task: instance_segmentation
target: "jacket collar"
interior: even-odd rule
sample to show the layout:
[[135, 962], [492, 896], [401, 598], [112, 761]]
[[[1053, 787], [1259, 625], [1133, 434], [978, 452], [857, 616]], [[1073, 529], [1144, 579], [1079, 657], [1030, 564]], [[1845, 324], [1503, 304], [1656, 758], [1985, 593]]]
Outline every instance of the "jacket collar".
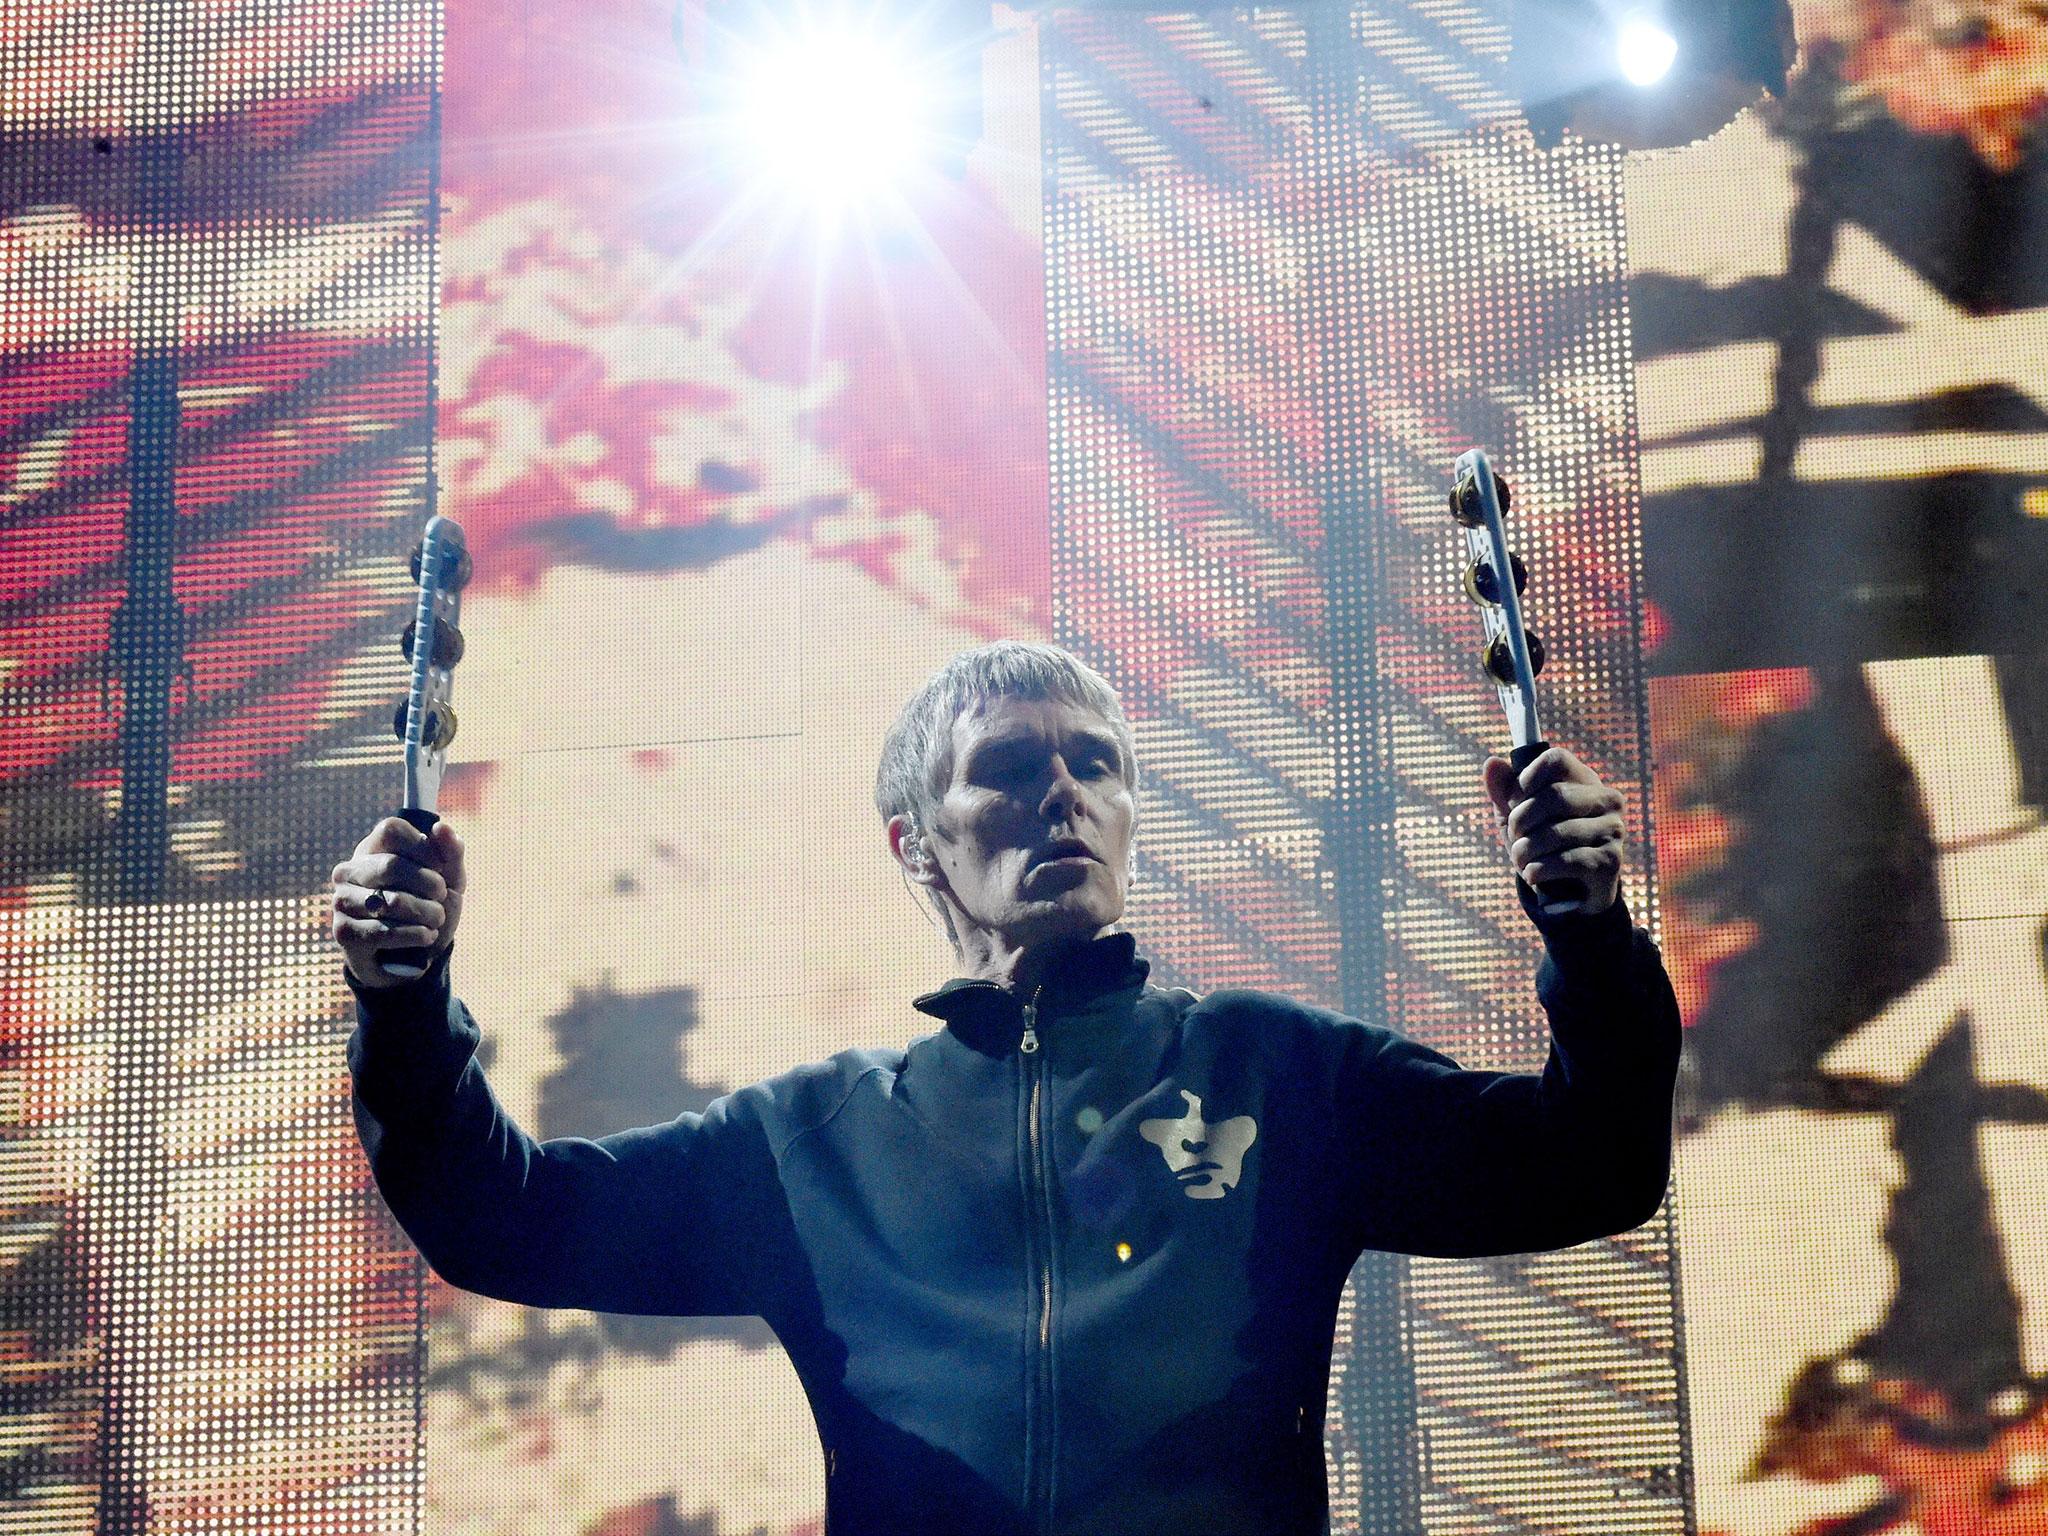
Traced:
[[[1143, 986], [1150, 962], [1136, 955], [1136, 941], [1130, 934], [1120, 932], [1096, 938], [1078, 949], [1044, 979], [1039, 1000], [1041, 1008], [1081, 1011], [1113, 994]], [[989, 980], [956, 976], [937, 989], [914, 999], [914, 1008], [950, 1023], [960, 1023], [999, 1014], [1013, 1019], [1027, 999]]]

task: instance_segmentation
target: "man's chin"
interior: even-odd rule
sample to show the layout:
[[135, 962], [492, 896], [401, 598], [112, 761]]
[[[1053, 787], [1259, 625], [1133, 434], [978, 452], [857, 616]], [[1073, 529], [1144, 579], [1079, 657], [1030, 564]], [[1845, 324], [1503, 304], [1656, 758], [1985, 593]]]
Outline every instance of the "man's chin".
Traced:
[[1095, 899], [1076, 900], [1071, 897], [1027, 903], [1029, 910], [1020, 926], [1035, 943], [1092, 939], [1119, 920], [1122, 914], [1120, 904]]

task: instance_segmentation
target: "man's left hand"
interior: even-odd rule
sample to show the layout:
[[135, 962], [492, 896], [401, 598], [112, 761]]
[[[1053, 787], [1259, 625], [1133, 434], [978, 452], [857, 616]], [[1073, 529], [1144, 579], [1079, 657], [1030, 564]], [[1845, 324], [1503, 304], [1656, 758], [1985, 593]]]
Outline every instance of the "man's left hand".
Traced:
[[1490, 757], [1485, 766], [1485, 787], [1496, 812], [1513, 867], [1532, 886], [1566, 878], [1581, 881], [1588, 892], [1583, 912], [1603, 912], [1617, 900], [1624, 845], [1623, 798], [1571, 752], [1553, 745], [1539, 755], [1517, 778], [1506, 758]]

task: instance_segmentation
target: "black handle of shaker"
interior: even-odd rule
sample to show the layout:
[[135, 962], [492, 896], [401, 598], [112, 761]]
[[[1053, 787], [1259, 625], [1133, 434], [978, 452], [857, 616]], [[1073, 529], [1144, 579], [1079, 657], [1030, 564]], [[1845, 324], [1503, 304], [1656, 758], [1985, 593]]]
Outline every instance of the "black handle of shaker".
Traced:
[[[1547, 916], [1565, 915], [1582, 909], [1590, 895], [1584, 882], [1575, 877], [1544, 881], [1536, 890], [1539, 908]], [[1549, 747], [1549, 742], [1537, 741], [1513, 748], [1509, 757], [1511, 767], [1517, 777]]]
[[[421, 945], [380, 951], [377, 958], [379, 966], [389, 975], [403, 979], [416, 979], [424, 973], [433, 959], [434, 950]], [[439, 819], [435, 811], [414, 807], [402, 807], [394, 813], [423, 833], [430, 834]]]

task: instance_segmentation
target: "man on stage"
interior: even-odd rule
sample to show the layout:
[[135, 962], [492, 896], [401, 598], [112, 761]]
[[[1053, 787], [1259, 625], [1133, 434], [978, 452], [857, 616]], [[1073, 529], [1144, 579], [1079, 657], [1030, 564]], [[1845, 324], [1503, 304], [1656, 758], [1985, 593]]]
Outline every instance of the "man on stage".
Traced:
[[[1101, 677], [1054, 647], [1002, 641], [955, 657], [909, 702], [885, 743], [876, 794], [892, 855], [945, 921], [959, 974], [914, 1003], [936, 1026], [907, 1050], [855, 1050], [739, 1091], [664, 1125], [537, 1144], [506, 1117], [473, 1057], [481, 1036], [447, 976], [464, 884], [461, 842], [444, 821], [430, 837], [391, 817], [334, 870], [334, 927], [360, 1016], [348, 1050], [358, 1127], [381, 1193], [433, 1268], [452, 1284], [524, 1304], [652, 1315], [761, 1315], [781, 1338], [810, 1398], [824, 1446], [831, 1536], [1047, 1532], [1139, 1536], [1314, 1533], [1327, 1523], [1322, 1427], [1338, 1296], [1361, 1249], [1467, 1256], [1554, 1248], [1629, 1229], [1656, 1212], [1668, 1179], [1679, 1017], [1659, 956], [1620, 903], [1621, 798], [1567, 751], [1552, 748], [1517, 778], [1496, 758], [1484, 778], [1545, 953], [1537, 978], [1554, 1045], [1541, 1075], [1470, 1072], [1393, 1032], [1268, 993], [1159, 990], [1120, 922], [1129, 882], [1138, 768], [1121, 706]], [[1541, 917], [1527, 886], [1569, 876], [1590, 892], [1582, 912]], [[425, 944], [438, 951], [424, 977], [400, 982], [380, 970], [379, 951]]]

